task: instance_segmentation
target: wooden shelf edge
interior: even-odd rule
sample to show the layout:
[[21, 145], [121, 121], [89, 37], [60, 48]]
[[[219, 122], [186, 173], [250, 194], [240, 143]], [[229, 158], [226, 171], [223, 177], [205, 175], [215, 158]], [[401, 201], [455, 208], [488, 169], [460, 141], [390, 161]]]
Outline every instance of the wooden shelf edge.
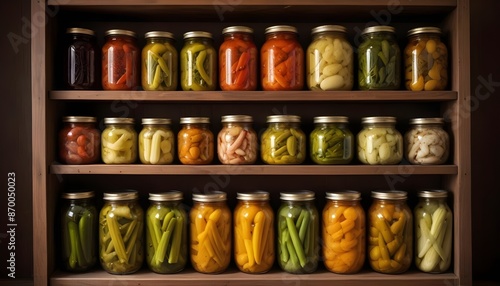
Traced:
[[85, 165], [70, 165], [54, 164], [49, 167], [52, 174], [65, 175], [120, 175], [124, 174], [131, 175], [299, 175], [319, 176], [324, 175], [394, 175], [400, 174], [409, 175], [453, 175], [458, 174], [458, 167], [455, 165], [441, 165], [429, 166], [407, 165], [376, 166], [356, 165], [338, 165], [334, 166], [314, 165], [208, 165], [146, 165], [138, 164], [116, 165], [97, 164]]

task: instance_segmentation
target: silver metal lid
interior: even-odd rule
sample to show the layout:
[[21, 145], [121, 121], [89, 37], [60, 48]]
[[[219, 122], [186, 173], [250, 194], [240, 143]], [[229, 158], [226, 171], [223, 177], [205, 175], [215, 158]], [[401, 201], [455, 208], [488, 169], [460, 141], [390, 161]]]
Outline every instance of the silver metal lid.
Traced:
[[415, 28], [410, 30], [407, 32], [407, 36], [410, 36], [418, 34], [429, 33], [441, 35], [442, 33], [441, 29], [437, 27], [418, 27], [420, 28]]
[[181, 118], [180, 119], [180, 124], [197, 124], [195, 123], [209, 124], [210, 122], [210, 118], [208, 117], [183, 117]]
[[174, 34], [169, 32], [163, 31], [152, 31], [145, 33], [144, 37], [145, 39], [150, 38], [164, 38], [175, 39]]
[[208, 38], [212, 39], [212, 34], [208, 32], [202, 31], [192, 31], [184, 33], [183, 37], [184, 39], [193, 38]]
[[138, 199], [138, 192], [133, 190], [125, 190], [121, 192], [108, 193], [104, 193], [103, 195], [103, 199], [105, 200], [112, 201], [134, 200]]
[[92, 198], [95, 196], [95, 192], [93, 191], [87, 191], [83, 192], [74, 192], [62, 193], [61, 197], [64, 199], [83, 199]]
[[345, 190], [347, 191], [337, 192], [327, 192], [326, 195], [326, 199], [335, 200], [361, 200], [361, 193], [357, 191], [349, 190]]
[[96, 121], [96, 117], [78, 116], [66, 116], [64, 117], [63, 118], [63, 122], [67, 122], [82, 123], [95, 123]]
[[243, 193], [238, 192], [237, 195], [237, 199], [240, 200], [250, 200], [265, 201], [269, 200], [269, 193], [264, 191], [254, 191], [256, 192], [245, 193], [241, 192]]
[[324, 32], [339, 32], [346, 33], [347, 31], [346, 27], [339, 25], [324, 25], [313, 28], [311, 31], [311, 34], [314, 34]]
[[163, 118], [142, 118], [142, 124], [145, 125], [170, 125], [171, 123], [171, 119]]
[[421, 190], [423, 191], [419, 191], [417, 195], [422, 198], [447, 198], [448, 194], [449, 193], [445, 190]]
[[156, 193], [149, 193], [149, 200], [152, 201], [179, 201], [183, 199], [183, 193], [180, 191], [168, 191], [170, 192]]
[[229, 122], [253, 122], [253, 120], [252, 116], [246, 115], [226, 115], [221, 117], [221, 121], [222, 123]]
[[129, 30], [119, 29], [113, 29], [105, 32], [105, 36], [118, 35], [124, 35], [137, 38], [137, 36], [135, 32]]
[[267, 116], [267, 123], [276, 123], [291, 122], [295, 122], [300, 123], [301, 121], [301, 120], [300, 116], [294, 115], [269, 115], [271, 116]]
[[306, 190], [302, 190], [304, 191], [290, 192], [281, 192], [280, 194], [280, 198], [281, 200], [290, 201], [310, 201], [315, 199], [315, 193], [312, 191]]
[[293, 26], [285, 25], [278, 25], [274, 26], [271, 26], [265, 29], [265, 34], [279, 32], [287, 32], [298, 33], [297, 28]]
[[94, 36], [95, 34], [96, 33], [92, 30], [83, 28], [72, 27], [74, 28], [67, 28], [66, 31], [67, 34], [84, 34]]
[[225, 192], [219, 191], [216, 191], [205, 194], [194, 194], [193, 192], [192, 197], [193, 201], [202, 202], [215, 202], [226, 201], [227, 197], [227, 195]]
[[395, 28], [391, 26], [372, 26], [364, 29], [361, 34], [363, 35], [368, 33], [383, 32], [395, 33]]
[[229, 26], [231, 27], [227, 27], [222, 30], [222, 34], [238, 32], [243, 33], [247, 33], [251, 34], [254, 32], [252, 28], [245, 26]]
[[349, 121], [348, 117], [344, 116], [316, 116], [318, 117], [314, 117], [314, 123], [348, 123]]
[[391, 190], [383, 191], [385, 190], [380, 190], [376, 191], [372, 191], [370, 195], [374, 198], [380, 199], [397, 200], [403, 200], [407, 199], [407, 192], [405, 191]]
[[104, 124], [134, 124], [134, 119], [132, 118], [104, 118]]
[[409, 124], [413, 125], [432, 124], [436, 124], [443, 125], [444, 123], [444, 119], [442, 118], [412, 118], [414, 119], [410, 119]]
[[361, 121], [362, 124], [379, 123], [390, 123], [395, 124], [396, 122], [396, 117], [384, 116], [379, 116], [375, 117], [363, 117]]

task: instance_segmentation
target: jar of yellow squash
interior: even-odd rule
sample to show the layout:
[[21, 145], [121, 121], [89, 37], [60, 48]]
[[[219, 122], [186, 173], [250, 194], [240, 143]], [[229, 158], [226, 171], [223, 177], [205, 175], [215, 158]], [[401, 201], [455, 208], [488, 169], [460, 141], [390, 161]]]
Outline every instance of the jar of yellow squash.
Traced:
[[165, 118], [143, 118], [142, 120], [143, 128], [139, 135], [139, 155], [140, 161], [144, 164], [160, 165], [161, 164], [169, 164], [173, 162], [174, 154], [174, 135], [170, 126], [172, 120]]

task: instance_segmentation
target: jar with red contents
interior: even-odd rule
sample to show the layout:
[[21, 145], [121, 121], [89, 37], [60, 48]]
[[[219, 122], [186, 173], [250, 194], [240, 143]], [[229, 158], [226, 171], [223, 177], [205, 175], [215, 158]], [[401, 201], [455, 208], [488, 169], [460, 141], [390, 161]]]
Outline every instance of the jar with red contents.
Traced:
[[304, 87], [304, 51], [298, 40], [298, 35], [297, 30], [294, 26], [280, 25], [266, 28], [265, 32], [266, 36], [266, 40], [261, 49], [261, 72], [262, 88], [267, 91], [300, 90]]
[[90, 164], [98, 162], [100, 157], [100, 133], [96, 126], [96, 117], [76, 116], [68, 116], [63, 118], [64, 126], [59, 133], [59, 154], [62, 162], [68, 164]]
[[257, 84], [257, 49], [253, 39], [253, 29], [243, 26], [233, 26], [224, 28], [222, 32], [224, 40], [219, 49], [219, 81], [221, 89], [225, 91], [246, 90], [256, 90]]
[[140, 63], [139, 61], [140, 53], [137, 43], [136, 33], [128, 30], [113, 29], [105, 32], [106, 42], [102, 48], [102, 86], [104, 90], [135, 90], [139, 85]]

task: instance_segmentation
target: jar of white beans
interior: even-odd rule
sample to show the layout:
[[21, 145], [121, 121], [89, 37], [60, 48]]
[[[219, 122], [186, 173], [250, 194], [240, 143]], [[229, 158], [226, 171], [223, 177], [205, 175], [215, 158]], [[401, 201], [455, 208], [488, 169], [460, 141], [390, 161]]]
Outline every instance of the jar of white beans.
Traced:
[[410, 128], [405, 134], [404, 138], [405, 146], [405, 158], [412, 164], [420, 164], [425, 165], [442, 164], [446, 162], [449, 156], [449, 134], [443, 129], [444, 123], [444, 118], [414, 118], [410, 120]]

